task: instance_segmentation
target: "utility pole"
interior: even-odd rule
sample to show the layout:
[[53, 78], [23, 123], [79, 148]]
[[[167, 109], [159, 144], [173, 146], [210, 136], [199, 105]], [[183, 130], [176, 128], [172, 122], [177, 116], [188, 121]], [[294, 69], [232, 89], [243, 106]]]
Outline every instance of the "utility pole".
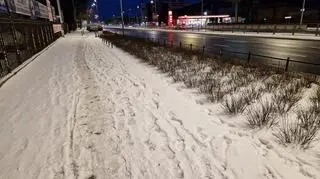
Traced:
[[60, 18], [60, 23], [62, 24], [62, 35], [64, 38], [64, 28], [63, 27], [64, 27], [63, 23], [64, 25], [64, 20], [63, 13], [61, 9], [60, 2], [60, 0], [57, 0], [57, 5]]
[[61, 9], [60, 2], [60, 0], [57, 0], [57, 5], [60, 18], [60, 23], [63, 24], [64, 22], [64, 18], [63, 13]]
[[204, 9], [203, 0], [201, 0], [201, 16], [205, 15], [204, 14]]
[[301, 8], [301, 13], [300, 26], [301, 26], [303, 22], [303, 18], [305, 10], [305, 0], [303, 0], [302, 9]]
[[122, 35], [124, 38], [124, 23], [123, 10], [123, 4], [122, 0], [120, 0], [120, 8], [121, 12], [122, 26]]
[[236, 0], [235, 7], [235, 13], [236, 23], [238, 23], [238, 0]]
[[72, 0], [73, 10], [74, 22], [75, 20], [76, 27], [77, 29], [77, 19], [76, 21], [77, 17], [76, 18], [77, 10], [77, 3], [76, 5], [75, 0]]

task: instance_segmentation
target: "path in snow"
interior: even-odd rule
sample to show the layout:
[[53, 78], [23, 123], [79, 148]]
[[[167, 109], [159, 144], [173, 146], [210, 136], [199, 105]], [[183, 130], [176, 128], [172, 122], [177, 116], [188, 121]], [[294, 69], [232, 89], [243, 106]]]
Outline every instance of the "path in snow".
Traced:
[[181, 85], [171, 83], [169, 78], [152, 67], [145, 64], [116, 48], [108, 48], [101, 40], [90, 35], [82, 36], [77, 32], [60, 39], [49, 49], [0, 88], [0, 178], [140, 178], [289, 178], [319, 178], [319, 156], [297, 154], [281, 147], [269, 140], [269, 136], [262, 131], [258, 132], [251, 131], [237, 123], [233, 117], [224, 116], [216, 105], [200, 105], [190, 90], [181, 89]]

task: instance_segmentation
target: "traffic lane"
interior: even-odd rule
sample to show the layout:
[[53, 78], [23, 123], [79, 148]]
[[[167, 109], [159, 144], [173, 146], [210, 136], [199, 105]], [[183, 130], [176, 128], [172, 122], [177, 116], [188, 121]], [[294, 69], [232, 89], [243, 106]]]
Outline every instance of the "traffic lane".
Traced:
[[[293, 60], [313, 62], [314, 63], [319, 62], [319, 51], [315, 48], [307, 48], [307, 46], [318, 45], [314, 43], [308, 44], [305, 42], [294, 41], [288, 40], [268, 39], [256, 38], [250, 41], [246, 41], [239, 39], [220, 39], [218, 40], [213, 37], [204, 37], [192, 35], [183, 35], [184, 42], [191, 43], [201, 48], [204, 43], [208, 50], [211, 49], [210, 51], [217, 51], [220, 49], [228, 51], [246, 53], [250, 52], [255, 54], [269, 56], [279, 58], [287, 59], [288, 57]], [[303, 42], [305, 44], [299, 44]]]
[[[226, 50], [244, 52], [249, 52], [257, 54], [264, 55], [272, 56], [280, 58], [285, 58], [289, 57], [292, 59], [296, 60], [314, 62], [319, 62], [320, 55], [319, 50], [320, 43], [312, 41], [311, 43], [303, 41], [301, 42], [296, 40], [292, 41], [293, 40], [285, 40], [256, 38], [251, 41], [236, 40], [232, 39], [227, 39], [229, 45], [225, 46], [227, 47], [220, 46]], [[211, 45], [216, 46], [217, 40], [207, 40], [206, 46], [210, 47]], [[308, 48], [311, 46], [313, 48]], [[222, 43], [224, 42], [219, 42]]]
[[175, 41], [177, 45], [180, 41], [184, 44], [193, 44], [194, 48], [195, 47], [201, 48], [204, 44], [208, 49], [212, 48], [216, 51], [218, 50], [214, 48], [218, 48], [223, 50], [246, 53], [250, 52], [256, 54], [270, 56], [285, 59], [289, 57], [294, 60], [301, 61], [306, 61], [315, 63], [319, 62], [320, 56], [318, 50], [320, 43], [316, 41], [286, 40], [288, 39], [272, 39], [252, 37], [245, 37], [233, 36], [220, 37], [216, 35], [198, 34], [186, 33], [170, 32], [148, 31], [130, 30], [126, 30], [126, 34], [134, 36], [153, 38], [155, 40], [161, 39], [165, 39], [168, 41]]

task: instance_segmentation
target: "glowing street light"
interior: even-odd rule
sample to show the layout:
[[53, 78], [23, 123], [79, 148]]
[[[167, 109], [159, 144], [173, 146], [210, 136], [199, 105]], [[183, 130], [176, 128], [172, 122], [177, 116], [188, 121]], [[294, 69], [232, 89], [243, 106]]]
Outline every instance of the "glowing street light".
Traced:
[[300, 10], [301, 12], [300, 25], [302, 25], [303, 21], [304, 14], [305, 10], [305, 0], [303, 0], [302, 9]]

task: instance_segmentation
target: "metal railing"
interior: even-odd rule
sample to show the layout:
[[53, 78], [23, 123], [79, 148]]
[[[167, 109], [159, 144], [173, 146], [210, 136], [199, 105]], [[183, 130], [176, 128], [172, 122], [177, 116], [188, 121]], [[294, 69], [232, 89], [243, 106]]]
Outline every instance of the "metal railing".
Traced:
[[43, 21], [39, 21], [24, 19], [13, 19], [2, 17], [4, 18], [0, 18], [0, 78], [11, 72], [15, 68], [32, 56], [46, 47], [54, 41], [58, 37], [54, 37], [53, 28], [52, 23]]
[[[289, 57], [285, 58], [281, 58], [264, 55], [257, 54], [250, 52], [245, 52], [233, 51], [225, 50], [221, 48], [208, 47], [203, 45], [201, 46], [190, 43], [177, 42], [159, 38], [138, 37], [126, 36], [128, 37], [142, 39], [160, 46], [172, 47], [173, 48], [178, 48], [190, 51], [201, 53], [204, 58], [211, 56], [213, 56], [219, 59], [227, 61], [234, 60], [239, 60], [248, 64], [253, 65], [259, 65], [261, 64], [266, 66], [270, 66], [274, 68], [286, 71], [293, 71], [310, 73], [315, 74], [320, 74], [320, 63], [315, 63], [311, 62], [294, 60]], [[117, 34], [123, 34], [119, 31], [116, 31]]]

